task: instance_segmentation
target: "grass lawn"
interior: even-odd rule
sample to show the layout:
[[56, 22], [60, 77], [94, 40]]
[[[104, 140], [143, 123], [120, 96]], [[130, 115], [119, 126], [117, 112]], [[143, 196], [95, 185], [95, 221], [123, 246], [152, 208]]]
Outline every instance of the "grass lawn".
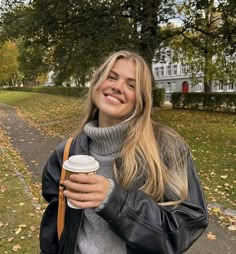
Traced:
[[35, 254], [39, 253], [38, 241], [39, 229], [39, 224], [41, 219], [42, 213], [43, 202], [40, 196], [41, 188], [40, 184], [34, 183], [31, 182], [31, 174], [26, 170], [26, 166], [18, 154], [13, 149], [6, 135], [2, 129], [0, 129], [0, 198], [0, 252], [1, 254], [17, 252], [27, 254]]
[[236, 116], [231, 114], [226, 114], [200, 111], [178, 110], [160, 110], [153, 113], [153, 118], [158, 121], [170, 126], [183, 136], [190, 147], [206, 194], [209, 203], [217, 202], [227, 207], [236, 208], [236, 171]]
[[7, 91], [0, 91], [0, 103], [4, 103], [15, 106], [20, 110], [20, 114], [28, 120], [34, 125], [42, 131], [51, 135], [61, 135], [66, 136], [70, 135], [75, 131], [79, 121], [81, 115], [81, 111], [83, 107], [83, 101], [80, 99], [69, 97], [42, 94], [38, 93], [21, 92]]
[[[207, 198], [210, 203], [216, 202], [228, 207], [236, 209], [236, 179], [235, 175], [236, 161], [236, 116], [232, 114], [227, 114], [197, 111], [164, 109], [160, 110], [153, 110], [153, 119], [172, 127], [184, 137], [191, 148]], [[78, 98], [49, 95], [32, 93], [0, 91], [0, 102], [9, 104], [17, 107], [22, 115], [38, 128], [47, 133], [54, 135], [58, 135], [69, 136], [76, 132], [80, 119], [82, 110], [84, 106], [84, 102]]]

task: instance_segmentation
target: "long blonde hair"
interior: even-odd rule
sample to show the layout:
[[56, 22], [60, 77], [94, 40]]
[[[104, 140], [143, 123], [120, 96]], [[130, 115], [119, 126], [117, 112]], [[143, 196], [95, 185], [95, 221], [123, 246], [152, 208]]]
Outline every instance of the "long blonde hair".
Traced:
[[124, 58], [133, 60], [136, 66], [136, 105], [130, 121], [130, 127], [128, 131], [127, 137], [123, 145], [120, 155], [122, 163], [118, 170], [115, 166], [114, 171], [117, 182], [126, 188], [130, 187], [138, 178], [141, 183], [138, 188], [149, 195], [157, 202], [162, 205], [175, 205], [186, 199], [188, 190], [187, 179], [187, 150], [183, 144], [180, 137], [172, 130], [157, 124], [153, 122], [151, 118], [152, 106], [152, 75], [146, 63], [142, 57], [135, 53], [127, 51], [120, 51], [111, 55], [95, 72], [91, 80], [87, 100], [87, 107], [85, 116], [80, 127], [80, 132], [82, 131], [85, 124], [96, 116], [98, 109], [94, 102], [94, 93], [107, 77], [116, 60]]

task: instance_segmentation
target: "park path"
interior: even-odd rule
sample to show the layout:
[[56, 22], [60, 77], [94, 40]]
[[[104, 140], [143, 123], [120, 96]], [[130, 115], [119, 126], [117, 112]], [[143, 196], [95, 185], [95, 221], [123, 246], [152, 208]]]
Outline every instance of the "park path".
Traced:
[[0, 103], [0, 125], [7, 133], [10, 138], [11, 142], [16, 150], [20, 153], [26, 164], [32, 173], [33, 180], [37, 181], [41, 181], [42, 170], [45, 163], [50, 154], [55, 148], [62, 140], [62, 138], [51, 137], [43, 135], [39, 130], [31, 126], [18, 115], [16, 109], [7, 105]]
[[[32, 173], [33, 180], [37, 181], [41, 181], [42, 170], [45, 163], [50, 154], [54, 149], [62, 140], [64, 138], [52, 137], [43, 135], [40, 131], [30, 125], [18, 115], [15, 109], [7, 105], [0, 103], [0, 127], [5, 130], [10, 138], [14, 148], [18, 151]], [[210, 217], [209, 226], [205, 232], [185, 254], [232, 254], [236, 253], [236, 232], [231, 232], [220, 225], [218, 220], [214, 217]], [[212, 234], [216, 235], [216, 240], [209, 240], [206, 236], [208, 232], [212, 232]]]

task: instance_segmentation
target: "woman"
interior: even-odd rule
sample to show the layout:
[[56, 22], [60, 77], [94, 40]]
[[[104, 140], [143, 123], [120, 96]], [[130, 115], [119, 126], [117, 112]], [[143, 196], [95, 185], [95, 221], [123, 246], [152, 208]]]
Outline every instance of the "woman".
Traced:
[[72, 209], [67, 206], [64, 231], [58, 244], [56, 226], [58, 198], [58, 189], [63, 152], [65, 143], [61, 144], [52, 155], [46, 164], [43, 174], [43, 196], [49, 203], [42, 219], [40, 237], [41, 253], [96, 254], [147, 253], [166, 254], [176, 254], [185, 252], [204, 231], [208, 223], [207, 211], [203, 195], [190, 152], [180, 136], [170, 129], [153, 122], [151, 118], [152, 98], [152, 77], [148, 67], [143, 58], [133, 52], [121, 51], [110, 56], [98, 69], [94, 74], [88, 96], [88, 105], [87, 112], [78, 134], [74, 139], [70, 151], [70, 155], [81, 154], [88, 154], [94, 156], [101, 164], [96, 176], [72, 175], [70, 179], [65, 181], [65, 185], [76, 192], [64, 191], [64, 195], [75, 205], [84, 209]]

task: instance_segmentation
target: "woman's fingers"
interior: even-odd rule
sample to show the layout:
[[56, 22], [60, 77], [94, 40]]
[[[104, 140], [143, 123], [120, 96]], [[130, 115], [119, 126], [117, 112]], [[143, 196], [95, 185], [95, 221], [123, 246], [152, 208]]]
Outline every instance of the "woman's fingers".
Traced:
[[103, 176], [95, 174], [93, 175], [89, 175], [83, 174], [85, 175], [79, 174], [72, 174], [70, 177], [70, 181], [82, 183], [88, 183], [93, 184], [97, 182], [103, 178], [104, 178]]
[[71, 200], [72, 203], [77, 206], [81, 206], [77, 203], [83, 203], [83, 207], [96, 207], [100, 205], [100, 204], [104, 199], [108, 191], [110, 184], [110, 182], [104, 177], [100, 175], [88, 175], [90, 176], [84, 175], [79, 176], [77, 175], [72, 175], [70, 179], [71, 180], [66, 180], [64, 184], [66, 186], [66, 190], [64, 191], [64, 195]]
[[72, 191], [83, 192], [102, 192], [107, 189], [108, 186], [109, 188], [109, 181], [104, 177], [100, 175], [72, 175], [70, 179], [65, 181], [64, 184], [67, 188], [74, 190]]
[[85, 193], [71, 192], [66, 190], [65, 192], [64, 190], [64, 195], [71, 199], [81, 201], [83, 202], [88, 201], [99, 201], [104, 197], [99, 193]]
[[70, 191], [83, 192], [94, 192], [98, 191], [98, 188], [96, 184], [85, 184], [74, 182], [68, 181], [65, 183], [66, 189], [72, 190]]

